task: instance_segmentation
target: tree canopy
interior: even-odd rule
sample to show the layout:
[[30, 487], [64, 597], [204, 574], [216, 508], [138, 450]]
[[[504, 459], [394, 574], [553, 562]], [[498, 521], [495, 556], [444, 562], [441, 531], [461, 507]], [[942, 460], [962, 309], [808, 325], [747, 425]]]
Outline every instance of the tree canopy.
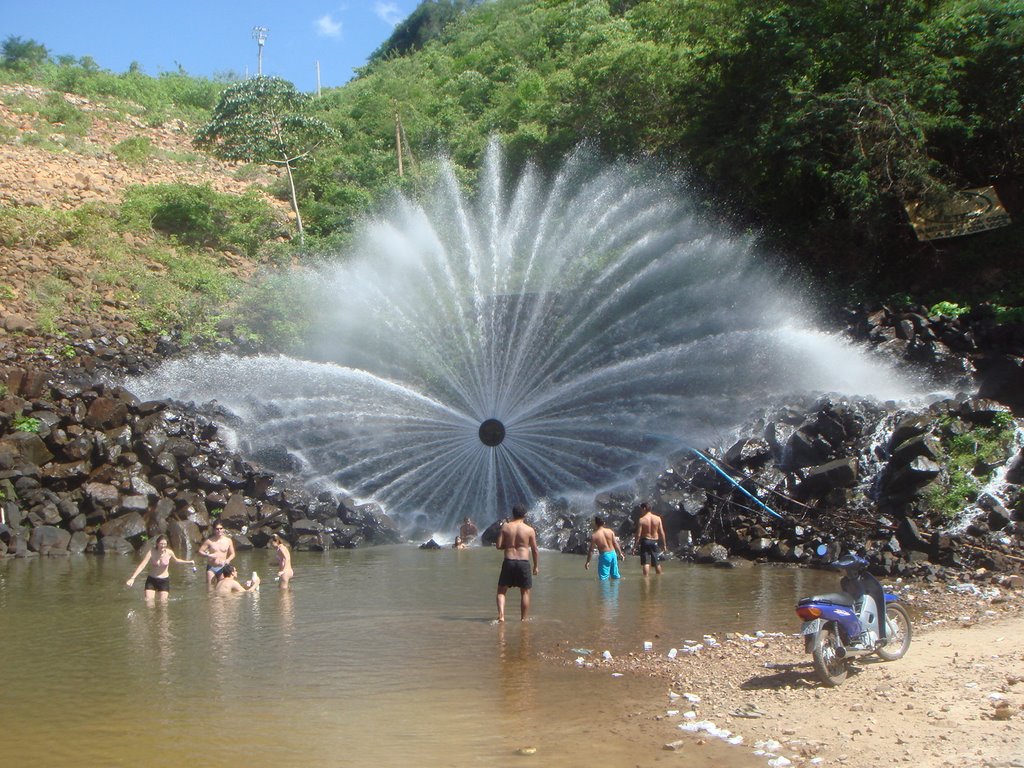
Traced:
[[226, 160], [276, 164], [285, 168], [289, 181], [293, 210], [296, 216], [300, 240], [303, 236], [303, 225], [293, 179], [293, 170], [299, 162], [310, 158], [315, 149], [331, 136], [332, 131], [323, 121], [308, 114], [310, 97], [297, 91], [292, 83], [275, 77], [256, 77], [228, 87], [221, 95], [208, 123], [199, 130], [194, 140], [194, 145]]

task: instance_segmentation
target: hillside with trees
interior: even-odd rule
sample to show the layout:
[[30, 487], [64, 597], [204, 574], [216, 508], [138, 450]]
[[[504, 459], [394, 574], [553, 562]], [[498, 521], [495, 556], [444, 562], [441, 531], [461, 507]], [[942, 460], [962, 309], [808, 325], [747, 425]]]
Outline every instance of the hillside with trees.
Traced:
[[[289, 258], [340, 250], [359, 219], [397, 188], [414, 195], [429, 187], [440, 153], [452, 157], [462, 181], [470, 187], [489, 137], [500, 138], [514, 171], [529, 161], [550, 172], [581, 142], [606, 157], [648, 161], [691, 190], [728, 226], [757, 232], [768, 251], [800, 271], [836, 304], [868, 299], [993, 306], [998, 316], [1015, 317], [1024, 303], [1021, 226], [1024, 168], [1024, 3], [1019, 0], [789, 0], [752, 4], [736, 0], [493, 0], [426, 0], [377, 50], [355, 80], [314, 100], [273, 78], [247, 85], [231, 73], [210, 81], [181, 71], [150, 78], [135, 65], [123, 74], [101, 70], [90, 57], [52, 56], [43, 43], [10, 38], [2, 44], [1, 81], [33, 84], [50, 93], [51, 116], [66, 137], [75, 120], [60, 93], [82, 95], [150, 128], [181, 120], [204, 147], [236, 161], [277, 162], [283, 171], [261, 189], [291, 205], [307, 237], [292, 239]], [[939, 206], [959, 190], [994, 185], [1016, 224], [980, 234], [919, 243], [904, 208], [918, 201]], [[261, 127], [251, 120], [228, 152], [214, 126], [229, 116], [240, 91], [259, 110], [261, 93], [291, 94], [278, 124], [314, 130], [302, 147], [256, 147]], [[45, 130], [3, 139], [56, 152], [77, 151], [67, 142], [55, 147]]]

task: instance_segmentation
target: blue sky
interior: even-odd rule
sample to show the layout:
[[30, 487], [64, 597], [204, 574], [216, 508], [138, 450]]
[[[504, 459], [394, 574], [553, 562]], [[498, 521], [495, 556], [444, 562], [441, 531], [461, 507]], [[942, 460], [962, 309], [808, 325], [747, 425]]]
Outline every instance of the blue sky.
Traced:
[[300, 90], [313, 91], [316, 86], [316, 61], [320, 63], [321, 85], [325, 88], [343, 85], [353, 76], [353, 69], [364, 64], [368, 55], [390, 35], [394, 26], [415, 10], [420, 0], [20, 0], [0, 0], [0, 41], [12, 35], [43, 43], [53, 55], [92, 56], [102, 68], [122, 73], [136, 60], [148, 75], [177, 70], [179, 62], [189, 74], [208, 77], [231, 70], [241, 75], [257, 73], [257, 45], [251, 34], [254, 26], [269, 28], [263, 51], [263, 73], [291, 80]]

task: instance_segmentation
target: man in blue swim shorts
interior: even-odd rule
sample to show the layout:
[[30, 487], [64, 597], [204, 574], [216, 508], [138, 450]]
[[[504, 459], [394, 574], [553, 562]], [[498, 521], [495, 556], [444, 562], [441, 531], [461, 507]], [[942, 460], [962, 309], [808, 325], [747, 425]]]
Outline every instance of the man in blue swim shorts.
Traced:
[[[526, 509], [524, 505], [518, 504], [512, 508], [512, 520], [503, 520], [499, 525], [499, 531], [495, 547], [504, 550], [504, 557], [498, 583], [496, 600], [498, 613], [497, 622], [504, 622], [506, 592], [511, 587], [519, 588], [521, 595], [521, 620], [526, 621], [530, 602], [530, 593], [532, 586], [532, 577], [539, 574], [539, 553], [535, 530], [525, 522]], [[529, 560], [531, 555], [533, 560], [532, 575]]]
[[617, 538], [612, 530], [606, 527], [604, 519], [600, 516], [595, 516], [593, 520], [594, 532], [591, 537], [584, 568], [589, 570], [592, 554], [595, 549], [599, 552], [598, 565], [599, 580], [620, 579], [618, 563], [624, 556]]

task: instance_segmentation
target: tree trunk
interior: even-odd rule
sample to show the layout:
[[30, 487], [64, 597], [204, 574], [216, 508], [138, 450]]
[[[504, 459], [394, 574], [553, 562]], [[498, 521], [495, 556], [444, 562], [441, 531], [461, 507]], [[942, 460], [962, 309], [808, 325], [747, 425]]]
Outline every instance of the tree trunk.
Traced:
[[299, 234], [300, 245], [304, 245], [304, 233], [301, 215], [297, 201], [297, 196], [291, 166], [291, 160], [286, 160], [284, 164], [286, 169], [290, 188], [291, 204], [296, 217], [298, 234]]

